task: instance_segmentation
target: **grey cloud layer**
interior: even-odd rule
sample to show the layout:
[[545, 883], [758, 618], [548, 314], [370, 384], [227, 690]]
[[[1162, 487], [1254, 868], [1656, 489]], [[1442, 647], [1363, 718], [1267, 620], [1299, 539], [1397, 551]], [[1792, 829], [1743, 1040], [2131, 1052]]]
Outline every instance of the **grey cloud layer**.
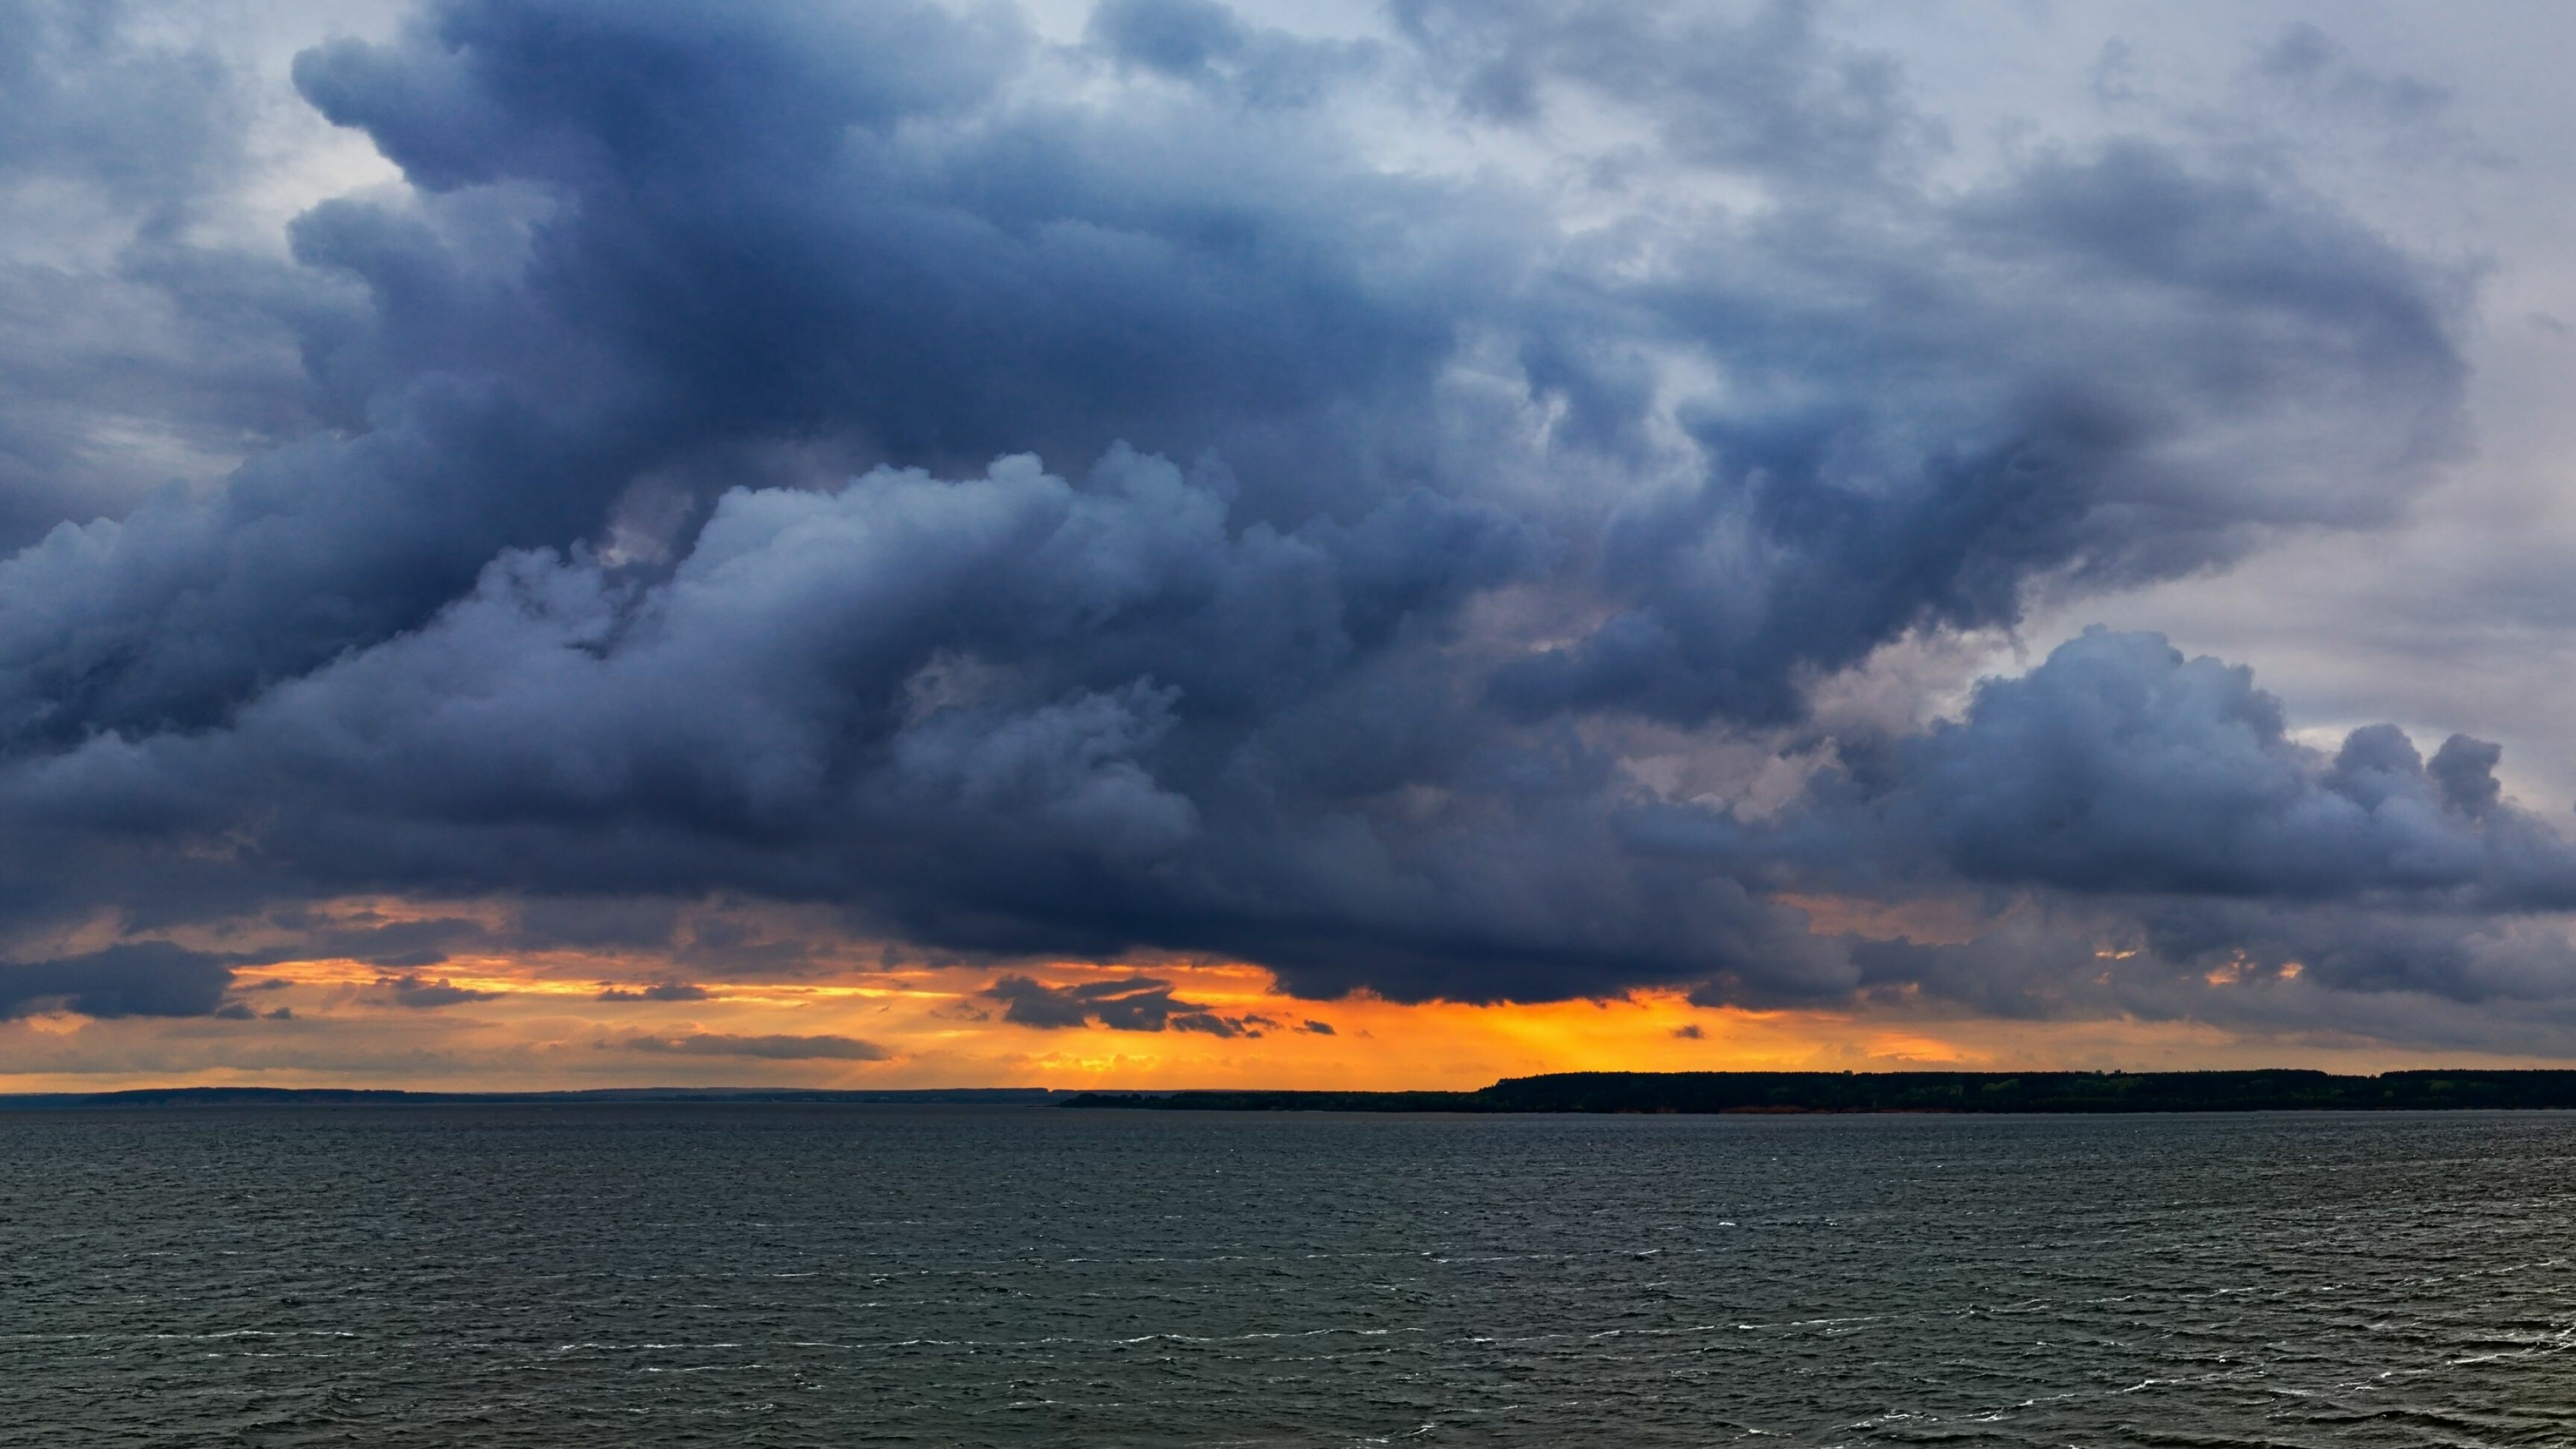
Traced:
[[110, 1019], [132, 1016], [195, 1016], [212, 1014], [220, 1008], [233, 979], [231, 968], [219, 958], [160, 942], [137, 942], [73, 956], [0, 966], [0, 1020], [58, 1006], [95, 1018]]
[[0, 125], [0, 409], [0, 548], [12, 553], [61, 521], [125, 512], [178, 481], [215, 478], [248, 452], [277, 446], [310, 426], [293, 322], [341, 305], [340, 290], [292, 272], [278, 257], [220, 239], [261, 177], [256, 128], [262, 101], [250, 79], [206, 42], [218, 21], [145, 3], [12, 0], [0, 6], [0, 89], [10, 97]]
[[[2492, 751], [2361, 733], [2332, 764], [2300, 752], [2241, 674], [2093, 640], [1920, 740], [1816, 739], [1804, 690], [1906, 634], [2011, 624], [2031, 598], [2180, 575], [2237, 558], [2279, 529], [2385, 523], [2461, 448], [2460, 279], [2358, 227], [2277, 159], [2202, 155], [2145, 137], [2030, 153], [1965, 187], [1929, 180], [1943, 140], [1891, 61], [1839, 47], [1804, 8], [1399, 5], [1376, 40], [1305, 41], [1194, 0], [1116, 0], [1068, 50], [997, 10], [450, 0], [387, 43], [321, 45], [294, 67], [302, 95], [402, 167], [410, 192], [333, 200], [295, 223], [293, 286], [263, 281], [261, 321], [298, 339], [312, 427], [210, 490], [62, 526], [0, 567], [0, 923], [29, 931], [111, 909], [142, 930], [353, 891], [823, 901], [918, 947], [985, 953], [1207, 952], [1265, 963], [1301, 992], [1533, 999], [1683, 982], [1739, 1000], [1821, 1000], [1960, 969], [1822, 935], [1769, 895], [1853, 840], [1879, 882], [2321, 904], [2439, 895], [2453, 913], [2562, 906], [2563, 845], [2494, 792]], [[1655, 798], [1625, 758], [1635, 730], [1680, 729], [1832, 753], [1814, 798], [1762, 827]], [[1347, 119], [1374, 105], [1509, 151], [1581, 109], [1634, 131], [1559, 184], [1488, 168], [1389, 170]], [[1125, 1011], [1026, 983], [1007, 1013]]]

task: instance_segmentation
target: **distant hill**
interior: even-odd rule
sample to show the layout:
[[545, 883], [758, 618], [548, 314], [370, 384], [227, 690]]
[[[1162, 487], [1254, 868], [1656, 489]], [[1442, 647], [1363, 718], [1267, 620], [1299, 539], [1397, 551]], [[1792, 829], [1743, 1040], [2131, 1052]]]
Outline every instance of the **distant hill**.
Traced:
[[976, 1088], [900, 1090], [826, 1090], [774, 1088], [629, 1088], [510, 1093], [421, 1092], [383, 1089], [301, 1089], [234, 1086], [133, 1089], [98, 1093], [0, 1095], [0, 1110], [272, 1105], [308, 1106], [681, 1103], [818, 1103], [1045, 1105], [1075, 1094], [1046, 1088]]
[[1471, 1092], [1182, 1091], [1164, 1094], [1084, 1093], [1069, 1098], [1066, 1107], [1178, 1110], [1530, 1113], [2113, 1113], [2308, 1110], [2576, 1109], [2576, 1070], [2423, 1070], [2350, 1077], [2307, 1069], [2125, 1073], [2066, 1072], [1797, 1072], [1565, 1073], [1507, 1079]]
[[224, 1086], [135, 1089], [100, 1093], [0, 1095], [0, 1110], [298, 1106], [566, 1105], [688, 1103], [1051, 1105], [1085, 1109], [1497, 1113], [1795, 1114], [1808, 1113], [2089, 1113], [2495, 1109], [2576, 1109], [2576, 1070], [2421, 1070], [2352, 1077], [2302, 1069], [2121, 1073], [2069, 1072], [1805, 1072], [1563, 1073], [1506, 1079], [1473, 1091], [1258, 1091], [1080, 1092], [1041, 1088], [834, 1090], [778, 1088], [630, 1088], [548, 1092], [482, 1093]]

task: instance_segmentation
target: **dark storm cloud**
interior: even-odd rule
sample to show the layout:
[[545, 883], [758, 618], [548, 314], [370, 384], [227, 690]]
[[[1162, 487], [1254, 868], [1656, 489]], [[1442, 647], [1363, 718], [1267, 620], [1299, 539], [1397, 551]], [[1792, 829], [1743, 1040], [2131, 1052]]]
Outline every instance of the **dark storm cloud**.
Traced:
[[[1530, 556], [1525, 534], [1491, 507], [1407, 492], [1353, 522], [1227, 533], [1223, 493], [1160, 462], [1115, 451], [1080, 488], [1015, 459], [970, 482], [880, 472], [836, 494], [774, 491], [728, 494], [669, 581], [638, 589], [587, 559], [514, 554], [431, 626], [268, 691], [226, 733], [98, 741], [20, 770], [13, 802], [47, 825], [151, 816], [216, 781], [265, 802], [270, 859], [348, 889], [430, 879], [566, 891], [729, 884], [785, 897], [857, 899], [925, 939], [989, 950], [1118, 949], [1159, 939], [1310, 971], [1325, 990], [1384, 981], [1401, 994], [1539, 992], [1567, 960], [1674, 979], [1721, 951], [1775, 943], [1749, 970], [1793, 985], [1812, 953], [1785, 939], [1787, 917], [1719, 884], [1634, 878], [1615, 857], [1573, 866], [1584, 883], [1552, 882], [1562, 849], [1616, 850], [1605, 804], [1580, 792], [1608, 766], [1552, 746], [1495, 745], [1461, 760], [1424, 760], [1480, 794], [1519, 794], [1556, 838], [1493, 851], [1462, 818], [1368, 821], [1369, 798], [1408, 779], [1334, 781], [1307, 731], [1348, 732], [1340, 708], [1457, 710], [1397, 659], [1438, 641], [1442, 612]], [[1393, 850], [1410, 859], [1391, 876], [1371, 860]]]
[[678, 911], [674, 902], [653, 899], [571, 898], [522, 902], [515, 911], [514, 934], [522, 944], [582, 948], [655, 948], [669, 946], [677, 929]]
[[454, 949], [491, 946], [493, 938], [481, 922], [462, 918], [430, 918], [372, 924], [348, 924], [314, 920], [306, 913], [292, 909], [271, 913], [267, 923], [293, 932], [294, 946], [233, 957], [237, 964], [253, 966], [314, 959], [345, 959], [388, 970], [406, 971], [443, 964]]
[[1137, 976], [1052, 987], [1024, 976], [1003, 975], [979, 994], [1004, 1004], [1004, 1021], [1050, 1030], [1096, 1025], [1110, 1030], [1198, 1032], [1221, 1037], [1262, 1036], [1261, 1028], [1275, 1024], [1258, 1017], [1228, 1017], [1173, 996], [1166, 980]]
[[[1910, 226], [1898, 234], [1816, 235], [1813, 216], [1784, 218], [1765, 246], [1712, 249], [1657, 298], [1665, 318], [1752, 385], [1749, 400], [1685, 411], [1708, 462], [1704, 479], [1629, 503], [1610, 517], [1599, 542], [1605, 596], [1628, 604], [1579, 644], [1547, 650], [1501, 674], [1498, 697], [1520, 711], [1619, 707], [1682, 723], [1794, 715], [1801, 671], [1846, 666], [1904, 630], [2013, 623], [2035, 578], [2088, 588], [2161, 578], [2234, 557], [2284, 525], [2386, 523], [2435, 461], [2460, 447], [2460, 378], [2445, 290], [2421, 265], [2332, 213], [2253, 179], [2196, 173], [2159, 148], [2121, 142], [2091, 156], [2046, 155], [2002, 182], [1937, 210], [1908, 206]], [[1790, 308], [1748, 294], [1755, 285], [1800, 299]]]
[[[2554, 837], [2500, 798], [2486, 747], [2461, 739], [2424, 761], [2382, 732], [2315, 759], [2223, 668], [2065, 655], [1923, 741], [1830, 740], [1845, 765], [1776, 823], [1655, 814], [1624, 743], [1642, 722], [1721, 735], [1801, 728], [1808, 686], [1907, 634], [2012, 624], [2030, 599], [2169, 578], [2233, 559], [2281, 529], [2385, 523], [2460, 446], [2459, 282], [2302, 190], [2282, 157], [2194, 154], [2138, 138], [2028, 152], [1967, 185], [1924, 180], [1944, 141], [1890, 62], [1830, 42], [1805, 8], [1403, 4], [1384, 44], [1307, 43], [1197, 0], [1118, 0], [1095, 11], [1081, 46], [1051, 49], [1002, 9], [448, 0], [383, 44], [333, 41], [297, 61], [301, 95], [401, 167], [409, 189], [329, 201], [295, 223], [293, 285], [252, 309], [298, 339], [313, 427], [209, 489], [63, 528], [0, 565], [0, 924], [58, 923], [113, 908], [139, 929], [375, 890], [510, 898], [515, 916], [478, 945], [671, 945], [686, 900], [822, 902], [889, 940], [983, 957], [1203, 953], [1270, 965], [1294, 991], [1491, 1001], [1697, 982], [1732, 1001], [1839, 1001], [1896, 969], [1765, 896], [1796, 876], [2314, 901], [2392, 893], [2521, 906], [2559, 901]], [[1621, 221], [1578, 230], [1504, 170], [1395, 171], [1354, 143], [1335, 106], [1400, 104], [1414, 120], [1520, 144], [1572, 101], [1649, 137], [1585, 168], [1580, 201]], [[1004, 976], [992, 988], [1013, 1022], [1251, 1031], [1140, 976], [1112, 992]], [[685, 970], [803, 949], [701, 920], [677, 952]], [[468, 937], [324, 942], [410, 972]]]
[[890, 1056], [884, 1048], [868, 1042], [840, 1035], [733, 1035], [717, 1033], [694, 1033], [675, 1037], [637, 1036], [599, 1044], [629, 1051], [674, 1055], [734, 1057], [776, 1060], [816, 1060], [879, 1061]]
[[11, 1019], [36, 1011], [58, 1008], [97, 1018], [205, 1016], [217, 1013], [232, 982], [232, 968], [222, 958], [160, 942], [136, 942], [79, 955], [25, 963], [0, 964], [0, 1019]]
[[394, 46], [335, 43], [300, 58], [298, 85], [332, 119], [363, 129], [423, 190], [415, 204], [333, 201], [298, 221], [294, 244], [321, 291], [354, 282], [366, 303], [297, 318], [318, 409], [342, 431], [254, 459], [217, 498], [170, 500], [53, 540], [0, 569], [10, 627], [0, 626], [0, 728], [33, 738], [216, 720], [261, 685], [423, 620], [504, 547], [569, 542], [599, 528], [622, 492], [739, 479], [745, 451], [825, 437], [843, 452], [977, 463], [1022, 447], [1085, 460], [1123, 435], [1187, 457], [1216, 444], [1298, 523], [1319, 487], [1361, 504], [1449, 344], [1464, 277], [1425, 273], [1460, 243], [1427, 222], [1456, 197], [1350, 191], [1348, 167], [1202, 108], [1208, 140], [1175, 147], [1159, 109], [1013, 113], [994, 94], [1030, 48], [1014, 21], [901, 3], [825, 13], [799, 7], [473, 3], [440, 6]]
[[[2142, 148], [2049, 163], [1952, 207], [1880, 178], [1846, 208], [1802, 206], [1772, 224], [1689, 232], [1683, 265], [1632, 283], [1560, 250], [1495, 200], [1377, 179], [1322, 143], [1293, 144], [1219, 100], [1143, 96], [1127, 107], [987, 111], [1031, 43], [1007, 23], [891, 4], [849, 13], [471, 0], [439, 7], [394, 46], [338, 42], [301, 58], [298, 84], [331, 118], [362, 129], [427, 193], [417, 208], [335, 201], [298, 222], [299, 257], [364, 287], [370, 305], [303, 324], [315, 386], [351, 434], [259, 458], [215, 501], [171, 503], [54, 543], [0, 570], [0, 597], [46, 605], [0, 638], [16, 727], [40, 735], [218, 719], [251, 689], [421, 619], [503, 546], [570, 542], [648, 475], [677, 480], [757, 441], [831, 435], [862, 451], [961, 464], [1019, 448], [1087, 460], [1121, 437], [1178, 457], [1217, 447], [1245, 486], [1249, 514], [1296, 524], [1432, 470], [1433, 389], [1464, 327], [1515, 335], [1531, 375], [1606, 439], [1638, 426], [1637, 347], [1678, 344], [1746, 374], [1745, 404], [1697, 416], [1705, 479], [1613, 518], [1604, 557], [1638, 606], [1510, 692], [1526, 705], [1620, 703], [1677, 715], [1786, 708], [1787, 670], [1844, 663], [1910, 623], [2008, 619], [2026, 574], [2074, 566], [2161, 572], [2203, 561], [2237, 525], [2365, 510], [2386, 486], [2196, 497], [2161, 457], [2285, 401], [2254, 445], [2314, 443], [2322, 422], [2378, 476], [2437, 442], [2457, 387], [2437, 287], [2348, 225], [2246, 181], [2206, 178]], [[1759, 107], [1765, 119], [1721, 158], [1780, 184], [1852, 168], [1845, 136], [1896, 124], [1837, 120], [1859, 80], [1788, 10], [1705, 44], [1536, 42], [1528, 59], [1625, 96]], [[1714, 78], [1658, 70], [1702, 54], [1737, 55], [1764, 83], [1746, 100]], [[1534, 34], [1621, 29], [1598, 12], [1540, 10], [1515, 23]], [[1203, 140], [1137, 147], [1180, 106]], [[2091, 327], [2058, 308], [2070, 284], [2103, 298]], [[1926, 377], [1926, 362], [1971, 348], [1973, 373]]]

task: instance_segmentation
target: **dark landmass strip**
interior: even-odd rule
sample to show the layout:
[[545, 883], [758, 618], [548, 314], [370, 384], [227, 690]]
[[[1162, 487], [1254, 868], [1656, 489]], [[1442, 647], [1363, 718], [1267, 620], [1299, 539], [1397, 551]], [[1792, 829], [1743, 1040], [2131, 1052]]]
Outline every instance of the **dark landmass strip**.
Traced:
[[1524, 1113], [2116, 1113], [2312, 1110], [2576, 1109], [2576, 1070], [2417, 1070], [2354, 1077], [2306, 1070], [2118, 1073], [2066, 1072], [1981, 1073], [1977, 1072], [1811, 1073], [1806, 1072], [1566, 1073], [1508, 1079], [1467, 1092], [1188, 1091], [1154, 1094], [1086, 1092], [1068, 1098], [1065, 1107], [1179, 1110]]
[[222, 1106], [559, 1105], [694, 1103], [1050, 1105], [1098, 1109], [1498, 1113], [2108, 1113], [2315, 1110], [2576, 1109], [2576, 1070], [2421, 1070], [2352, 1077], [2302, 1069], [2201, 1072], [1565, 1073], [1507, 1079], [1474, 1091], [1236, 1091], [1079, 1092], [1042, 1088], [843, 1090], [779, 1088], [635, 1088], [540, 1092], [471, 1092], [243, 1087], [151, 1088], [93, 1093], [0, 1095], [0, 1110]]
[[361, 1089], [301, 1089], [228, 1086], [138, 1089], [95, 1093], [0, 1095], [0, 1110], [269, 1105], [314, 1106], [432, 1105], [564, 1105], [686, 1103], [736, 1103], [1042, 1105], [1065, 1100], [1072, 1093], [1050, 1088], [993, 1088], [898, 1090], [829, 1090], [781, 1088], [637, 1088], [536, 1092], [433, 1092]]

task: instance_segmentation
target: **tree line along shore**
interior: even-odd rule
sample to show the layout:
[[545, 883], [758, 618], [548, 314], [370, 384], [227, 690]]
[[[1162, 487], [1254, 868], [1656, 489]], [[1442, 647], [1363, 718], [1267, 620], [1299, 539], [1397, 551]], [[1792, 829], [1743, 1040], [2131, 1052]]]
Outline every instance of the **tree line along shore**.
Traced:
[[2418, 1070], [2343, 1076], [2311, 1069], [2170, 1072], [1578, 1072], [1510, 1078], [1473, 1091], [1261, 1091], [1205, 1090], [1158, 1093], [1087, 1092], [1066, 1099], [1064, 1107], [1093, 1109], [1503, 1113], [2116, 1113], [2254, 1111], [2401, 1111], [2479, 1109], [2576, 1109], [2576, 1070]]

